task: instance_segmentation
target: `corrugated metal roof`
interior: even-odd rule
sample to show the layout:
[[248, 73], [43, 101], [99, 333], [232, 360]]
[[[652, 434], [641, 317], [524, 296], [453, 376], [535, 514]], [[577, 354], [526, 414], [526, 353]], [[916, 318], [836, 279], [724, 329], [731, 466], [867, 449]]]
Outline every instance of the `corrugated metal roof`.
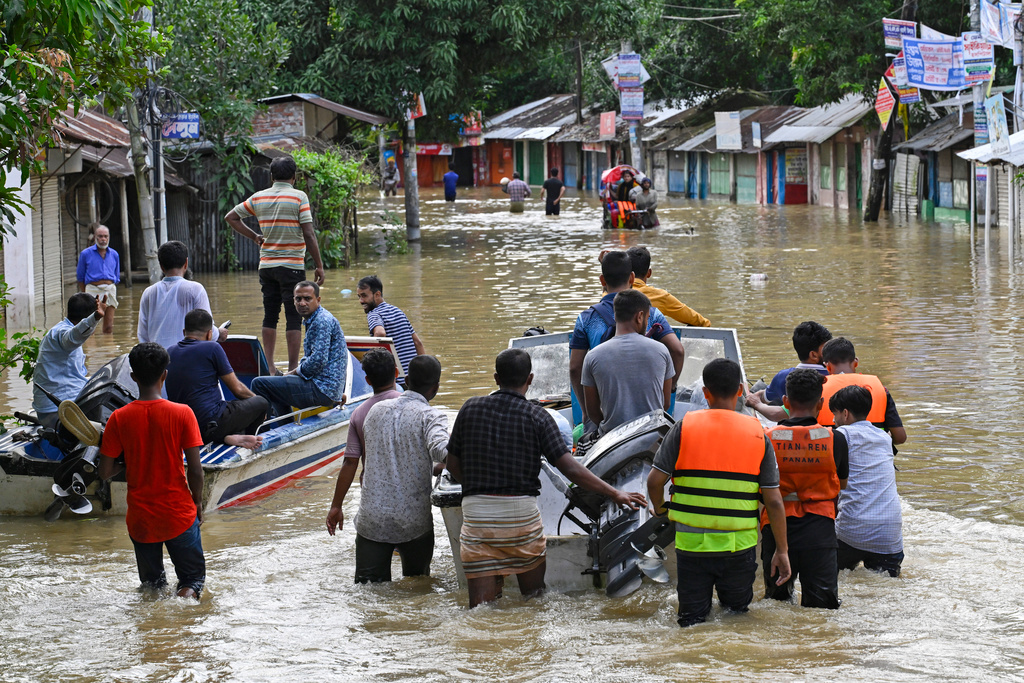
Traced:
[[546, 140], [552, 136], [560, 130], [562, 126], [549, 126], [545, 127], [538, 127], [528, 129], [516, 136], [515, 139], [542, 141]]
[[387, 124], [391, 119], [381, 115], [363, 111], [355, 108], [340, 104], [314, 94], [304, 93], [292, 93], [260, 99], [260, 103], [269, 104], [301, 100], [334, 112], [337, 114], [375, 125]]
[[61, 118], [55, 123], [55, 127], [60, 137], [99, 147], [129, 147], [131, 143], [129, 133], [126, 127], [119, 121], [101, 113], [88, 110], [80, 110], [77, 116], [73, 114], [73, 109], [69, 107]]
[[897, 151], [903, 151], [910, 150], [928, 152], [937, 152], [946, 149], [973, 137], [974, 131], [973, 113], [968, 112], [963, 115], [963, 122], [961, 126], [959, 113], [954, 112], [931, 124], [907, 141], [892, 148]]
[[506, 126], [490, 131], [485, 131], [483, 135], [483, 139], [501, 139], [510, 140], [514, 139], [520, 134], [529, 129], [522, 127], [510, 126]]
[[872, 105], [861, 96], [856, 94], [849, 94], [839, 101], [807, 110], [801, 115], [791, 120], [763, 139], [766, 144], [793, 142], [807, 142], [820, 144], [846, 128], [856, 123], [872, 110]]
[[[954, 96], [937, 102], [932, 105], [934, 107], [952, 107], [973, 105], [973, 93], [969, 88], [965, 91], [961, 92]], [[1013, 85], [995, 86], [991, 88], [991, 94], [1012, 92], [1015, 89]]]
[[1009, 153], [992, 154], [991, 143], [956, 153], [960, 158], [988, 163], [995, 160], [1005, 161], [1014, 166], [1024, 166], [1024, 130], [1011, 135], [1009, 139], [1011, 148]]
[[[514, 108], [488, 118], [485, 124], [484, 139], [513, 139], [532, 129], [541, 129], [554, 128], [556, 132], [564, 126], [575, 122], [575, 96], [565, 94], [546, 97]], [[524, 139], [547, 139], [552, 133], [543, 138], [521, 138]]]

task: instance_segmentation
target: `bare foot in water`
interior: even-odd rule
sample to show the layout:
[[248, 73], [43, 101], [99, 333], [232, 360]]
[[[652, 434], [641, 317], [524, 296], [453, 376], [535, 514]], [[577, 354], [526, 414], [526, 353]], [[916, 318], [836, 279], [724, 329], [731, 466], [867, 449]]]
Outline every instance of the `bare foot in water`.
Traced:
[[230, 435], [224, 438], [224, 442], [229, 445], [246, 448], [255, 451], [259, 449], [263, 441], [263, 436], [243, 435]]
[[177, 591], [176, 595], [179, 597], [190, 598], [194, 599], [198, 602], [199, 597], [194, 590], [190, 587], [183, 587]]

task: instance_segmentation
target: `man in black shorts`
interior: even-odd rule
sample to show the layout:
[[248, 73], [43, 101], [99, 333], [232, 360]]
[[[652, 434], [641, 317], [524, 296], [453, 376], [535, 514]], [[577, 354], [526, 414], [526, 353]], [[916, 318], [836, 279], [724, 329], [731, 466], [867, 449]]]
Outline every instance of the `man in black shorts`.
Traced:
[[541, 197], [545, 199], [545, 211], [546, 215], [559, 215], [561, 206], [560, 202], [565, 190], [564, 185], [558, 176], [559, 172], [559, 168], [551, 168], [550, 173], [550, 177], [542, 184]]

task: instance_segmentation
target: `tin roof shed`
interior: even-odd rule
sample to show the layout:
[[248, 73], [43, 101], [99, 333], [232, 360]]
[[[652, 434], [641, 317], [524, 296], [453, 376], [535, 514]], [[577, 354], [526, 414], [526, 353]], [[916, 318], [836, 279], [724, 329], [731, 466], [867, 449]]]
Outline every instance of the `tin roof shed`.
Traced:
[[860, 95], [850, 93], [838, 101], [806, 110], [804, 114], [789, 121], [763, 139], [766, 144], [789, 143], [823, 143], [844, 129], [855, 124], [873, 109], [872, 105]]
[[972, 138], [974, 134], [973, 112], [964, 112], [963, 121], [961, 125], [959, 113], [955, 112], [943, 117], [925, 128], [907, 141], [892, 147], [896, 151], [936, 152], [944, 150]]

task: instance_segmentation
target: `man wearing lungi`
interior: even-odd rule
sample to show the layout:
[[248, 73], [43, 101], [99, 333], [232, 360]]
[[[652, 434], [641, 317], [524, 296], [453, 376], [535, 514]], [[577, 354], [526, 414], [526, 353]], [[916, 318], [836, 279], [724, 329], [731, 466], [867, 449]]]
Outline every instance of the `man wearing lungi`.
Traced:
[[517, 575], [521, 593], [528, 598], [544, 591], [546, 540], [537, 501], [540, 491], [539, 473], [542, 455], [571, 481], [584, 488], [608, 497], [620, 505], [627, 505], [634, 509], [646, 503], [643, 494], [618, 491], [578, 463], [567, 450], [555, 421], [543, 408], [528, 401], [524, 396], [533, 380], [531, 357], [521, 349], [507, 349], [497, 356], [494, 377], [499, 389], [489, 396], [469, 398], [459, 411], [448, 445], [447, 468], [455, 480], [462, 483], [464, 521], [460, 537], [460, 556], [469, 587], [469, 608], [500, 598], [505, 575]]

